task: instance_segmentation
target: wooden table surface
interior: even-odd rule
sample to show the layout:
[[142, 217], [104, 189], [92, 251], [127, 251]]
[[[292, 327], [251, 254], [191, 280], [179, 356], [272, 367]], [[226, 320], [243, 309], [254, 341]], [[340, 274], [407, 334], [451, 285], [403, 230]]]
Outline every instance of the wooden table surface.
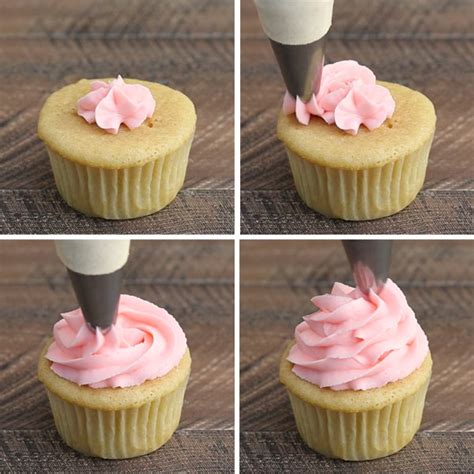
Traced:
[[340, 233], [375, 234], [472, 233], [473, 164], [474, 92], [474, 6], [472, 0], [364, 0], [336, 1], [332, 27], [326, 47], [326, 61], [330, 63], [344, 59], [355, 59], [371, 68], [380, 79], [397, 82], [422, 91], [434, 102], [438, 118], [437, 127], [424, 186], [414, 203], [397, 215], [374, 221], [352, 223], [325, 217], [306, 207], [296, 193], [285, 152], [275, 133], [277, 116], [284, 92], [284, 85], [267, 39], [262, 32], [252, 0], [242, 0], [241, 89], [241, 142], [242, 232], [257, 234], [323, 234]]
[[123, 290], [165, 307], [177, 318], [186, 333], [193, 361], [181, 422], [172, 440], [151, 455], [128, 460], [108, 461], [84, 456], [67, 447], [56, 432], [45, 391], [36, 377], [36, 367], [40, 349], [51, 334], [53, 324], [59, 319], [59, 312], [75, 308], [75, 300], [64, 268], [55, 255], [52, 243], [47, 241], [0, 241], [0, 394], [0, 472], [158, 472], [233, 472], [234, 458], [233, 409], [233, 360], [233, 241], [175, 241], [133, 242]]
[[[16, 234], [106, 233], [110, 234], [185, 233], [214, 234], [233, 233], [233, 185], [234, 181], [233, 132], [234, 115], [233, 98], [233, 0], [100, 0], [61, 1], [49, 0], [0, 0], [0, 233]], [[195, 104], [198, 117], [197, 128], [184, 187], [172, 204], [153, 216], [127, 221], [110, 221], [85, 217], [67, 206], [57, 192], [45, 148], [36, 135], [38, 113], [46, 97], [56, 89], [83, 78], [113, 76], [119, 74], [163, 83], [184, 92]]]
[[241, 248], [241, 426], [241, 472], [474, 472], [474, 411], [472, 402], [474, 389], [474, 358], [472, 347], [474, 332], [473, 306], [474, 268], [474, 241], [398, 241], [394, 244], [391, 276], [401, 287], [429, 339], [434, 365], [421, 428], [413, 442], [397, 454], [380, 460], [365, 462], [347, 462], [328, 459], [308, 449], [297, 433], [287, 394], [278, 380], [279, 359], [285, 343], [292, 338], [295, 326], [315, 308], [309, 300], [314, 295], [328, 292], [334, 281], [352, 282], [341, 244], [337, 241], [244, 242]]

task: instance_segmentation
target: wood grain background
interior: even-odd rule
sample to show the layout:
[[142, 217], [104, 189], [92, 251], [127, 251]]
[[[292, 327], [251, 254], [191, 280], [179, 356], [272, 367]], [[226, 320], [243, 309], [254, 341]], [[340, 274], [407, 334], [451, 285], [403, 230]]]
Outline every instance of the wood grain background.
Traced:
[[383, 234], [435, 234], [472, 233], [472, 203], [474, 187], [473, 166], [474, 151], [472, 133], [474, 126], [474, 7], [472, 0], [364, 0], [336, 1], [332, 26], [326, 48], [326, 59], [328, 63], [350, 58], [370, 67], [380, 79], [397, 82], [422, 91], [434, 102], [439, 117], [424, 187], [415, 202], [399, 214], [381, 220], [353, 223], [327, 218], [306, 207], [296, 193], [285, 152], [275, 135], [276, 119], [283, 95], [284, 85], [270, 47], [259, 24], [253, 0], [242, 0], [241, 89], [241, 178], [242, 232], [260, 234], [328, 234], [332, 233]]
[[429, 340], [434, 363], [433, 374], [428, 394], [421, 428], [413, 442], [396, 455], [371, 462], [346, 462], [327, 459], [308, 449], [297, 433], [287, 394], [278, 380], [279, 359], [285, 343], [292, 338], [295, 326], [314, 309], [309, 299], [314, 295], [328, 292], [335, 280], [351, 283], [350, 271], [341, 245], [338, 241], [243, 241], [241, 247], [241, 376], [241, 472], [472, 472], [474, 468], [474, 409], [472, 403], [474, 388], [474, 356], [472, 351], [474, 291], [474, 241], [395, 241], [390, 275], [402, 288]]
[[[91, 0], [69, 1], [41, 0], [0, 0], [0, 232], [14, 234], [110, 233], [114, 234], [179, 233], [233, 233], [233, 7], [233, 0]], [[119, 74], [159, 82], [180, 90], [189, 96], [197, 108], [198, 119], [196, 136], [192, 147], [187, 175], [183, 190], [172, 204], [155, 215], [137, 220], [115, 222], [85, 217], [67, 206], [57, 193], [45, 148], [36, 136], [37, 117], [42, 103], [51, 92], [81, 78], [112, 76]]]
[[51, 335], [52, 326], [59, 318], [59, 313], [77, 306], [64, 268], [55, 255], [53, 243], [49, 241], [0, 241], [0, 396], [0, 472], [82, 472], [86, 471], [131, 472], [181, 471], [196, 472], [233, 472], [234, 459], [233, 412], [233, 359], [233, 241], [132, 241], [131, 255], [126, 271], [124, 292], [139, 296], [164, 307], [177, 318], [186, 333], [193, 360], [191, 377], [186, 394], [180, 426], [170, 442], [154, 453], [144, 457], [122, 461], [108, 461], [82, 456], [66, 446], [56, 432], [46, 395], [41, 384], [36, 378], [36, 367], [40, 348]]

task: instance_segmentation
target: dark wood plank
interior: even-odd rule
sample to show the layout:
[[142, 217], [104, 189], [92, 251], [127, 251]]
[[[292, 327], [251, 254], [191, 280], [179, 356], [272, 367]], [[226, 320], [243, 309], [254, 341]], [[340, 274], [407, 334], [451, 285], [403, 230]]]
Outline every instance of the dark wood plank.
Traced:
[[[309, 299], [314, 295], [328, 292], [334, 281], [352, 282], [340, 241], [243, 241], [241, 245], [241, 342], [240, 346], [241, 430], [244, 434], [241, 448], [243, 467], [247, 461], [252, 465], [260, 459], [262, 469], [275, 467], [268, 459], [270, 451], [280, 452], [278, 467], [285, 470], [285, 455], [291, 457], [295, 449], [302, 453], [307, 448], [294, 446], [299, 442], [289, 442], [282, 433], [295, 431], [295, 425], [287, 395], [278, 380], [279, 359], [284, 346], [292, 337], [294, 329], [303, 316], [315, 310]], [[474, 383], [474, 356], [471, 350], [474, 321], [472, 317], [474, 278], [474, 241], [403, 241], [395, 242], [390, 275], [402, 288], [429, 340], [434, 363], [433, 373], [420, 432], [421, 437], [430, 432], [445, 433], [474, 431], [474, 411], [469, 395]], [[449, 436], [439, 438], [439, 443], [459, 457], [457, 462], [461, 462], [461, 450], [449, 444]], [[326, 461], [313, 454], [300, 462], [322, 468]], [[393, 456], [392, 469], [404, 470], [403, 457]], [[436, 456], [435, 445], [428, 443], [420, 450], [426, 455]], [[341, 468], [347, 464], [334, 464]], [[250, 447], [254, 442], [259, 445]]]
[[[125, 269], [125, 280], [126, 284], [141, 285], [153, 284], [168, 286], [185, 284], [208, 285], [232, 285], [234, 277], [232, 242], [220, 241], [207, 242], [188, 240], [135, 240], [131, 243], [129, 260]], [[0, 285], [49, 285], [53, 288], [69, 286], [69, 280], [63, 265], [56, 256], [53, 241], [49, 240], [15, 241], [0, 241]]]
[[301, 473], [314, 472], [337, 473], [366, 473], [399, 472], [472, 472], [474, 468], [474, 433], [418, 433], [410, 444], [401, 451], [395, 455], [376, 460], [361, 462], [342, 462], [337, 460], [326, 458], [310, 450], [301, 440], [297, 432], [292, 431], [277, 433], [242, 433], [241, 440], [244, 455], [241, 459], [241, 471], [256, 473]]
[[368, 221], [349, 222], [338, 219], [330, 219], [314, 211], [305, 205], [295, 190], [285, 191], [242, 191], [241, 216], [241, 233], [246, 234], [384, 234], [469, 234], [473, 232], [473, 208], [472, 208], [474, 193], [470, 191], [421, 191], [414, 202], [397, 214], [383, 219]]
[[234, 196], [232, 190], [186, 189], [180, 192], [172, 203], [158, 213], [140, 219], [107, 221], [103, 219], [87, 217], [71, 208], [62, 200], [56, 189], [6, 190], [0, 190], [0, 233], [7, 234], [170, 234], [228, 234], [233, 232], [234, 218]]
[[[241, 242], [241, 287], [248, 288], [263, 286], [301, 288], [305, 290], [313, 285], [330, 287], [335, 281], [351, 282], [352, 276], [341, 242], [337, 240], [327, 241], [297, 241], [266, 241], [261, 242], [245, 241]], [[440, 240], [423, 240], [416, 242], [409, 240], [395, 240], [393, 244], [390, 272], [394, 280], [404, 288], [461, 287], [472, 285], [474, 280], [474, 244], [472, 240], [459, 240], [447, 242]], [[307, 299], [301, 303], [307, 305]]]
[[[415, 37], [454, 39], [453, 38], [472, 38], [474, 27], [474, 6], [471, 0], [363, 0], [335, 1], [334, 8], [333, 20], [329, 38], [339, 37], [362, 38], [368, 39], [384, 37], [398, 38]], [[241, 22], [242, 38], [255, 37], [264, 37], [263, 33], [257, 17], [253, 0], [241, 0], [241, 16], [246, 20]]]
[[216, 472], [235, 472], [229, 460], [233, 458], [234, 437], [232, 431], [224, 431], [218, 432], [197, 430], [193, 431], [181, 430], [175, 433], [171, 440], [158, 450], [146, 456], [122, 460], [105, 460], [83, 456], [65, 445], [55, 430], [24, 430], [4, 431], [0, 430], [0, 471], [5, 472], [69, 472], [158, 472]]
[[[93, 233], [233, 233], [233, 5], [231, 1], [203, 0], [197, 3], [190, 0], [158, 2], [114, 2], [109, 0], [98, 2], [45, 2], [25, 0], [21, 2], [8, 2], [7, 15], [0, 15], [0, 170], [0, 199], [8, 201], [0, 204], [5, 214], [0, 225], [1, 233], [81, 233], [82, 227]], [[187, 203], [177, 208], [170, 207], [167, 216], [160, 212], [151, 217], [119, 225], [104, 221], [69, 215], [70, 211], [57, 193], [45, 148], [36, 136], [37, 117], [43, 102], [51, 92], [83, 77], [113, 76], [119, 74], [163, 83], [187, 93], [196, 106], [198, 118], [196, 135], [193, 143], [184, 189], [187, 193], [177, 199]], [[9, 202], [19, 202], [15, 219], [10, 213]], [[39, 209], [24, 202], [29, 199], [36, 203], [38, 197], [42, 203]], [[41, 197], [33, 195], [35, 190], [43, 193]], [[33, 15], [41, 9], [38, 19]], [[15, 83], [15, 94], [10, 88]]]
[[231, 0], [199, 0], [192, 2], [185, 0], [116, 0], [110, 1], [82, 0], [78, 2], [66, 2], [54, 0], [0, 0], [1, 15], [0, 20], [0, 37], [15, 37], [82, 38], [86, 37], [129, 38], [162, 38], [177, 37], [181, 38], [218, 37], [232, 38], [233, 34], [233, 5]]
[[[215, 445], [231, 451], [231, 435], [225, 434], [233, 429], [233, 396], [234, 391], [233, 370], [233, 241], [133, 241], [122, 292], [141, 297], [164, 307], [177, 318], [186, 333], [193, 360], [191, 377], [187, 391], [179, 431], [183, 436], [175, 441], [199, 465], [198, 453], [202, 449], [203, 463], [207, 456], [206, 451], [221, 432], [222, 440]], [[56, 258], [52, 241], [0, 241], [0, 248], [0, 382], [0, 429], [7, 433], [8, 439], [0, 437], [0, 453], [17, 434], [23, 441], [17, 446], [18, 464], [12, 464], [16, 471], [22, 471], [20, 462], [27, 462], [21, 451], [23, 444], [39, 433], [38, 439], [42, 439], [44, 454], [38, 462], [46, 462], [57, 450], [70, 451], [56, 441], [56, 437], [48, 433], [54, 426], [46, 395], [35, 375], [39, 351], [51, 334], [52, 326], [59, 318], [60, 312], [75, 308], [76, 303], [64, 269]], [[227, 469], [232, 467], [233, 458], [230, 454], [223, 466]], [[162, 458], [158, 456], [151, 461], [156, 468]], [[182, 458], [176, 457], [176, 470], [180, 470]], [[211, 434], [208, 441], [203, 440], [204, 432]]]
[[[275, 135], [276, 119], [281, 103], [284, 87], [268, 41], [261, 35], [250, 35], [242, 41], [242, 168], [241, 172], [242, 232], [247, 233], [435, 233], [472, 233], [472, 201], [474, 190], [474, 178], [471, 169], [473, 150], [470, 136], [474, 123], [472, 108], [474, 92], [469, 85], [474, 79], [474, 46], [466, 28], [472, 21], [472, 15], [458, 26], [455, 22], [472, 8], [471, 2], [432, 2], [433, 8], [428, 8], [428, 2], [385, 2], [382, 9], [380, 1], [356, 0], [361, 8], [346, 7], [335, 22], [348, 20], [327, 43], [327, 63], [352, 57], [372, 68], [379, 78], [403, 84], [423, 92], [434, 102], [438, 118], [437, 129], [422, 194], [405, 212], [370, 223], [347, 223], [326, 218], [308, 209], [294, 191], [294, 186], [285, 151]], [[377, 34], [390, 11], [393, 24], [404, 23], [401, 35]], [[254, 7], [246, 2], [242, 24], [256, 22]], [[416, 36], [414, 27], [425, 29], [433, 24], [433, 36]], [[360, 16], [353, 32], [349, 27], [353, 18], [349, 10]], [[370, 42], [360, 32], [365, 26]], [[454, 36], [445, 39], [448, 29]], [[375, 13], [380, 6], [380, 19]], [[337, 2], [345, 5], [350, 2]]]

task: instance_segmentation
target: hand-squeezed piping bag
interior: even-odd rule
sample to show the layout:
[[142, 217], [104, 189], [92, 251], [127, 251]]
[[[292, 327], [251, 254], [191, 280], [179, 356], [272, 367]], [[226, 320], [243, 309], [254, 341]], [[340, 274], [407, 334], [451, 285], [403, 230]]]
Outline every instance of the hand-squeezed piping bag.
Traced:
[[388, 278], [392, 245], [392, 241], [380, 240], [344, 240], [343, 245], [352, 270], [354, 280], [357, 286], [364, 294], [368, 294], [370, 289], [374, 290], [377, 294], [380, 292]]
[[115, 321], [117, 314], [123, 275], [123, 270], [129, 255], [130, 240], [61, 240], [55, 242], [57, 255], [66, 267], [77, 299], [85, 319], [92, 330], [99, 328], [104, 331], [108, 330]]
[[261, 24], [270, 41], [288, 91], [294, 98], [298, 97], [305, 103], [309, 101], [313, 94], [318, 94], [324, 61], [324, 47], [325, 37], [331, 25], [334, 0], [255, 0]]

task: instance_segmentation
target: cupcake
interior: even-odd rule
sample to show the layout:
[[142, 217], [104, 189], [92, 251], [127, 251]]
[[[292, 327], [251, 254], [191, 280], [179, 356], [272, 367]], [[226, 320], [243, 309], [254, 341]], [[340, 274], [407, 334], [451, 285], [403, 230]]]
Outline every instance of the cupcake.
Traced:
[[40, 356], [38, 370], [38, 379], [44, 384], [50, 403], [56, 427], [63, 440], [72, 448], [86, 455], [110, 459], [131, 458], [149, 453], [160, 447], [170, 439], [179, 424], [185, 391], [190, 372], [191, 360], [184, 333], [176, 320], [167, 311], [139, 298], [121, 295], [116, 322], [105, 335], [98, 329], [94, 332], [89, 329], [79, 309], [62, 315], [62, 319], [54, 325], [54, 336], [45, 346]]
[[413, 201], [423, 185], [431, 146], [435, 130], [436, 118], [434, 107], [430, 100], [421, 93], [397, 84], [378, 81], [370, 70], [354, 61], [342, 61], [324, 66], [319, 93], [306, 104], [294, 99], [287, 93], [278, 121], [277, 134], [286, 149], [297, 191], [304, 202], [313, 209], [327, 216], [349, 220], [369, 220], [391, 215], [403, 209]]
[[174, 199], [184, 183], [189, 153], [195, 129], [196, 116], [193, 104], [184, 94], [160, 84], [132, 79], [123, 80], [120, 76], [114, 80], [81, 80], [74, 84], [66, 86], [50, 95], [39, 114], [38, 136], [44, 142], [49, 155], [58, 191], [70, 206], [86, 215], [112, 219], [129, 219], [147, 215], [162, 209]]
[[388, 280], [379, 295], [372, 291], [365, 299], [360, 290], [338, 283], [334, 285], [330, 294], [315, 297], [311, 300], [319, 310], [308, 316], [296, 327], [295, 338], [285, 348], [280, 365], [280, 380], [286, 387], [299, 433], [307, 445], [314, 450], [329, 457], [347, 460], [368, 460], [383, 457], [399, 451], [411, 441], [420, 426], [432, 365], [427, 338], [417, 321], [402, 292], [393, 281]]

